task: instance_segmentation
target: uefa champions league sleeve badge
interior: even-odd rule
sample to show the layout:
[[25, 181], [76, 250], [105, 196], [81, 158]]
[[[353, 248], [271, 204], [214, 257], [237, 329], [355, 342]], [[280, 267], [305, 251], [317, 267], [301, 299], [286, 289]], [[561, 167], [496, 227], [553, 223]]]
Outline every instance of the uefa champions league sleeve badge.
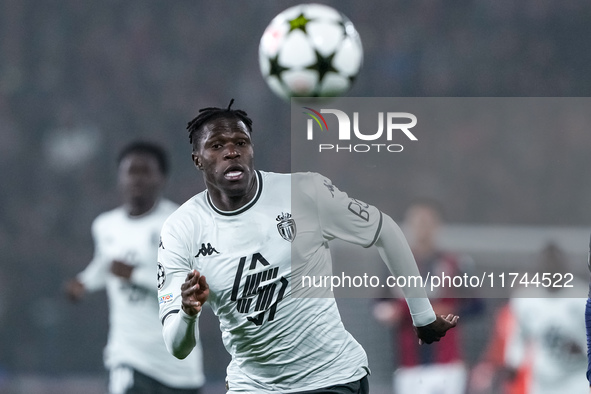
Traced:
[[158, 290], [162, 289], [165, 283], [166, 277], [165, 270], [163, 266], [160, 262], [158, 262], [157, 269], [157, 281], [158, 285], [157, 286]]

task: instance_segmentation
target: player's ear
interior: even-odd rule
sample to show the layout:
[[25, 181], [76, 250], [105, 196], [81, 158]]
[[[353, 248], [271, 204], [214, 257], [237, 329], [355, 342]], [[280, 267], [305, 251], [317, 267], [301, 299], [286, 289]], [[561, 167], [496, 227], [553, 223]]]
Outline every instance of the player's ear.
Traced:
[[196, 153], [192, 153], [192, 160], [195, 166], [200, 170], [202, 170], [202, 165], [201, 161], [199, 157]]

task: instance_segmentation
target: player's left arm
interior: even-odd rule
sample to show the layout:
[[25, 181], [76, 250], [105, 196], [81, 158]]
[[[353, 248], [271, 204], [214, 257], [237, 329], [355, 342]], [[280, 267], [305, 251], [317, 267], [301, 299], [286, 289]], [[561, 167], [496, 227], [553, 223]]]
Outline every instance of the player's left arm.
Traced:
[[[425, 289], [421, 286], [408, 286], [402, 288], [420, 342], [429, 343], [440, 340], [448, 330], [456, 326], [459, 317], [453, 314], [443, 315], [436, 315], [427, 296]], [[392, 218], [382, 212], [382, 228], [375, 244], [382, 259], [394, 276], [411, 277], [420, 277], [420, 273], [409, 245], [402, 231]]]
[[[365, 247], [377, 246], [380, 255], [393, 275], [411, 277], [420, 277], [419, 271], [409, 246], [401, 230], [394, 220], [371, 205], [357, 199], [351, 198], [332, 184], [330, 180], [318, 174], [312, 174], [316, 194], [315, 198], [323, 234], [325, 238], [330, 239], [336, 238]], [[430, 343], [438, 340], [445, 335], [445, 332], [457, 324], [458, 317], [454, 315], [444, 316], [436, 316], [423, 287], [417, 286], [402, 289], [412, 317], [420, 342]]]

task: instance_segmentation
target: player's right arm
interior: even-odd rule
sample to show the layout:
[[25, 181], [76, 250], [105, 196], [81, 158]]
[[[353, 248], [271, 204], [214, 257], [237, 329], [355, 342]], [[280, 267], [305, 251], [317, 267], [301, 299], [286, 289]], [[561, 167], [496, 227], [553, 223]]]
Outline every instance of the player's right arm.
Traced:
[[87, 267], [74, 278], [70, 279], [65, 286], [65, 290], [68, 297], [73, 301], [77, 301], [81, 299], [87, 291], [95, 291], [104, 288], [106, 284], [106, 279], [108, 272], [108, 261], [103, 255], [102, 249], [101, 236], [107, 229], [100, 215], [93, 223], [91, 229], [94, 245], [94, 253], [93, 258]]
[[181, 286], [181, 309], [176, 317], [172, 317], [166, 320], [163, 329], [163, 334], [168, 350], [176, 357], [180, 359], [187, 357], [196, 345], [198, 337], [198, 331], [197, 318], [202, 308], [203, 303], [207, 300], [209, 293], [209, 288], [207, 284], [205, 276], [201, 276], [198, 271], [192, 270], [187, 274], [185, 282]]
[[174, 225], [174, 219], [166, 222], [162, 228], [161, 241], [158, 252], [158, 294], [160, 309], [160, 318], [163, 325], [163, 336], [168, 351], [174, 356], [180, 359], [186, 358], [191, 352], [195, 346], [199, 337], [198, 326], [198, 318], [202, 305], [207, 299], [209, 291], [205, 278], [192, 268], [191, 250], [189, 241], [176, 229], [183, 226]]

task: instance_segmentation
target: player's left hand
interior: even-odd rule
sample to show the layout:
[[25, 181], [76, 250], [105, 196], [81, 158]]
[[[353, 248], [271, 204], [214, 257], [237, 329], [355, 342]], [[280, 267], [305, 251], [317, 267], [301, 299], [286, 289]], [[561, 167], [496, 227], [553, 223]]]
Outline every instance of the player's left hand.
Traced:
[[118, 260], [113, 260], [111, 264], [110, 271], [116, 276], [129, 280], [131, 277], [134, 267], [134, 266], [128, 264], [122, 261]]
[[437, 315], [435, 321], [425, 326], [419, 327], [415, 327], [415, 330], [419, 339], [419, 344], [427, 343], [428, 344], [439, 341], [445, 335], [448, 330], [456, 326], [459, 318], [459, 316], [451, 314], [446, 315]]

